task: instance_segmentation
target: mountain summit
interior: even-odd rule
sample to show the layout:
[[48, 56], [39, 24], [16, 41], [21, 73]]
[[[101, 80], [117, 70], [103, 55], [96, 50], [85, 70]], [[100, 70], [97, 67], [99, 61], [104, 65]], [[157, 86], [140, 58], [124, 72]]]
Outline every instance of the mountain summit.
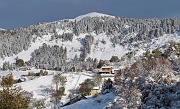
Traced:
[[81, 15], [75, 18], [75, 20], [79, 21], [80, 20], [86, 17], [105, 17], [103, 16], [110, 17], [114, 17], [110, 15], [109, 15], [96, 12], [92, 12], [87, 14]]

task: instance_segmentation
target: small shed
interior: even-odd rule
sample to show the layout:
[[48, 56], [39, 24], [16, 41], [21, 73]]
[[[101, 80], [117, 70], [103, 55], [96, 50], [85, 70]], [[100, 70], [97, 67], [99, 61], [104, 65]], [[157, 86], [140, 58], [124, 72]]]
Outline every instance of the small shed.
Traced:
[[115, 74], [120, 72], [120, 69], [112, 69], [112, 74]]

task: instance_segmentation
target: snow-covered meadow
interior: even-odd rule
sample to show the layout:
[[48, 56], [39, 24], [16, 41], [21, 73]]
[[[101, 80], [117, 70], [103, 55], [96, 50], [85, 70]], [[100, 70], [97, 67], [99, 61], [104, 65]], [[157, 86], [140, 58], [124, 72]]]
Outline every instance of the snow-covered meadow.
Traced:
[[[22, 71], [0, 71], [0, 77], [5, 76], [11, 73], [13, 74], [13, 78], [16, 79], [22, 78], [26, 78], [26, 81], [24, 82], [14, 84], [18, 86], [19, 86], [24, 90], [32, 93], [33, 94], [33, 98], [38, 99], [45, 99], [45, 104], [46, 108], [44, 109], [52, 109], [54, 105], [53, 104], [51, 101], [51, 95], [46, 93], [44, 90], [48, 88], [51, 89], [49, 88], [55, 87], [55, 84], [52, 83], [53, 75], [61, 72], [56, 71], [51, 71], [47, 70], [49, 75], [37, 77], [29, 79], [28, 78], [21, 75], [26, 75], [29, 73], [27, 72], [32, 72], [36, 73], [40, 71], [40, 69], [35, 69], [33, 68], [32, 70]], [[85, 72], [69, 72], [67, 73], [62, 73], [62, 75], [66, 77], [67, 81], [65, 85], [65, 96], [63, 96], [60, 102], [62, 103], [60, 104], [64, 104], [69, 101], [69, 97], [68, 96], [71, 92], [71, 90], [78, 88], [80, 83], [84, 82], [85, 79], [92, 79], [93, 75], [93, 73]], [[99, 103], [96, 100], [96, 98], [92, 98], [91, 96], [86, 97], [89, 99], [85, 99], [68, 106], [62, 107], [64, 109], [70, 109], [74, 108], [79, 109], [81, 108], [86, 109], [98, 109], [102, 108], [107, 105], [108, 105], [108, 103], [113, 101], [114, 97], [114, 93], [110, 93], [105, 95], [100, 95], [101, 101], [103, 102]]]

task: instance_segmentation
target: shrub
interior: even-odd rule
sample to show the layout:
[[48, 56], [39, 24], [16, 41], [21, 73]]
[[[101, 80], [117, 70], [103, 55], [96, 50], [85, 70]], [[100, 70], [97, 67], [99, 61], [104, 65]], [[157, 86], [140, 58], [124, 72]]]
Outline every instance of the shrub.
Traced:
[[119, 60], [118, 56], [112, 56], [110, 60], [110, 62], [118, 62]]
[[82, 83], [80, 85], [79, 92], [84, 95], [89, 95], [91, 91], [94, 86], [94, 82], [92, 80], [88, 79], [87, 79]]
[[33, 101], [33, 105], [32, 103], [33, 107], [35, 107], [37, 109], [41, 109], [45, 108], [45, 99], [41, 99], [37, 100], [35, 98]]
[[16, 66], [20, 67], [24, 66], [24, 61], [21, 59], [17, 59], [16, 62]]
[[58, 92], [60, 96], [64, 95], [65, 89], [65, 87], [60, 87], [58, 91]]
[[101, 68], [105, 63], [105, 61], [101, 60], [100, 60], [97, 66], [97, 68]]
[[44, 74], [42, 75], [48, 75], [48, 71], [44, 71]]
[[1, 86], [4, 87], [10, 87], [14, 84], [13, 75], [11, 74], [7, 76], [2, 78]]
[[106, 42], [103, 38], [101, 42], [101, 43], [106, 44]]

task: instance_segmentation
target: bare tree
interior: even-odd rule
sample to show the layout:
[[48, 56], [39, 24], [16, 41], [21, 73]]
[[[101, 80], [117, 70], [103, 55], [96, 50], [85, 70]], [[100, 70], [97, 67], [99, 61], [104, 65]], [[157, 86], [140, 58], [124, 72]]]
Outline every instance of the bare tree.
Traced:
[[57, 75], [56, 73], [53, 77], [53, 80], [52, 81], [55, 85], [56, 89], [55, 87], [55, 91], [52, 95], [53, 98], [55, 98], [54, 108], [56, 104], [57, 105], [58, 102], [61, 98], [64, 93], [65, 89], [64, 86], [67, 81], [66, 77], [65, 76], [61, 76], [63, 75], [59, 73]]
[[102, 83], [102, 78], [100, 74], [96, 74], [93, 79], [95, 86], [101, 87], [100, 86]]

